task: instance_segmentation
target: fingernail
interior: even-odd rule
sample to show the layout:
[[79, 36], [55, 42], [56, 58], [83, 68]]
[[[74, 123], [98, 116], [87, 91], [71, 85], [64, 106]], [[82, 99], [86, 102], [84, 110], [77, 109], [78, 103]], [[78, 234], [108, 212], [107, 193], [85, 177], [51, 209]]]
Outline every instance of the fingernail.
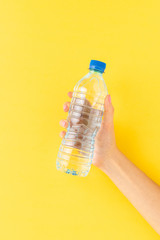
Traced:
[[110, 103], [111, 103], [111, 96], [109, 94], [108, 98]]
[[66, 122], [64, 120], [62, 123], [63, 128], [64, 127], [66, 126]]
[[63, 132], [60, 132], [60, 137], [63, 138]]
[[63, 109], [64, 107], [64, 110], [67, 110], [67, 105], [64, 105]]

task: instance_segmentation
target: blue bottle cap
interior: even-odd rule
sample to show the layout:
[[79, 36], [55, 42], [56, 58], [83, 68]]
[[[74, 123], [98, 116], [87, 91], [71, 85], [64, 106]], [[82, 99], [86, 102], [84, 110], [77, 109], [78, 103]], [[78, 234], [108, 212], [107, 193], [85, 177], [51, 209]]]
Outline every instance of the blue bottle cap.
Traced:
[[99, 71], [104, 72], [104, 71], [106, 67], [106, 63], [99, 61], [95, 60], [91, 60], [90, 63], [89, 69], [90, 67], [90, 69]]

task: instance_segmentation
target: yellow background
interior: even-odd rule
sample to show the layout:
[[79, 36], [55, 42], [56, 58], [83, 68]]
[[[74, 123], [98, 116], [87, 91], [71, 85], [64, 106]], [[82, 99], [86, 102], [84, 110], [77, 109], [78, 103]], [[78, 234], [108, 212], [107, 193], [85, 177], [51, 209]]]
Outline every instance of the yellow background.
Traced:
[[159, 16], [160, 4], [158, 0], [136, 0], [132, 1], [128, 0], [83, 0], [79, 1], [71, 0], [50, 1], [46, 0], [9, 0], [0, 2], [0, 184], [0, 240], [69, 240], [96, 239], [107, 240], [156, 240], [160, 238], [108, 178], [98, 169], [92, 166], [91, 172], [87, 178], [72, 177], [57, 171], [55, 165], [57, 153], [61, 140], [59, 136], [60, 129], [59, 120], [67, 116], [62, 109], [63, 103], [68, 100], [67, 91], [72, 90], [76, 82], [87, 73], [90, 59], [95, 59], [107, 62], [107, 68], [104, 76], [115, 108], [115, 128], [118, 146], [132, 161], [158, 183], [160, 183], [160, 149], [159, 145], [160, 131], [160, 107], [160, 20]]

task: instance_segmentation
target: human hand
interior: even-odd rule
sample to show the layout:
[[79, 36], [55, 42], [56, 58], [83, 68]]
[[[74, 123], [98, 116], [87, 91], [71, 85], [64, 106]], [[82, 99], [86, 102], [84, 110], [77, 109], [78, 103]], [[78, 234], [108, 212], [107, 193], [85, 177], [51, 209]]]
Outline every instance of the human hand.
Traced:
[[[112, 104], [110, 95], [107, 95], [104, 102], [104, 111], [103, 118], [100, 129], [99, 130], [95, 138], [95, 145], [93, 162], [92, 163], [103, 171], [104, 171], [107, 165], [108, 161], [112, 159], [118, 151], [118, 149], [116, 145], [114, 130], [113, 115], [114, 117], [114, 109]], [[70, 103], [71, 102], [65, 102], [63, 106], [64, 111], [67, 112], [69, 111]], [[62, 120], [61, 119], [60, 124], [62, 127], [67, 128], [68, 126], [68, 121], [66, 120]], [[65, 131], [61, 131], [59, 135], [63, 138], [64, 137], [66, 133]], [[72, 97], [72, 92], [69, 92], [68, 95], [71, 99]]]
[[[114, 117], [114, 109], [112, 104], [110, 95], [107, 95], [104, 101], [104, 111], [103, 118], [100, 129], [99, 129], [95, 138], [93, 164], [105, 172], [120, 190], [128, 199], [147, 221], [155, 230], [160, 235], [160, 224], [159, 220], [160, 212], [160, 186], [153, 181], [131, 162], [127, 158], [124, 154], [119, 151], [116, 145], [114, 130], [113, 115]], [[63, 107], [65, 112], [69, 111], [70, 102], [66, 102]], [[67, 128], [68, 124], [67, 120], [61, 120], [60, 125], [65, 128]], [[63, 138], [67, 132], [63, 131], [59, 134]], [[68, 96], [72, 99], [72, 92], [68, 92]], [[89, 102], [84, 98], [85, 105], [89, 105]], [[71, 126], [74, 122], [69, 121]], [[77, 147], [81, 150], [81, 145]], [[83, 120], [78, 119], [79, 122]], [[68, 119], [72, 120], [71, 118]]]

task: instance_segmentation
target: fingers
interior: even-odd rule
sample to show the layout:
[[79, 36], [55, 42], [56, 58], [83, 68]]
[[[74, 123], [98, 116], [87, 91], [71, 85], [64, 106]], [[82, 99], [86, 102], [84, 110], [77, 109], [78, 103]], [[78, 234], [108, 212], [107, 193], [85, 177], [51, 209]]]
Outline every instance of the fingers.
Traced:
[[[65, 128], [69, 127], [68, 126], [68, 124], [67, 120], [60, 120], [60, 124], [59, 122], [60, 126], [61, 126]], [[61, 131], [60, 133], [60, 137], [63, 138], [65, 138], [63, 137], [67, 134], [66, 133], [65, 131]]]
[[63, 106], [63, 110], [66, 112], [70, 111], [69, 110], [70, 104], [70, 102], [65, 102]]
[[67, 120], [60, 120], [60, 123], [59, 123], [61, 127], [67, 128], [68, 127], [68, 123]]
[[72, 98], [73, 92], [68, 92], [68, 96], [71, 98]]
[[104, 102], [104, 112], [103, 125], [108, 128], [113, 127], [113, 120], [114, 114], [114, 110], [111, 100], [111, 96], [109, 95], [107, 95]]
[[[70, 106], [70, 102], [65, 102], [63, 106], [64, 111], [67, 112], [69, 111]], [[69, 127], [68, 126], [68, 124], [67, 120], [60, 120], [60, 124], [59, 122], [60, 126], [61, 126], [65, 128]], [[65, 138], [63, 137], [67, 134], [66, 133], [65, 131], [61, 131], [60, 133], [60, 137], [63, 138]], [[73, 92], [72, 94], [72, 92], [68, 92], [68, 95], [71, 99], [72, 97]]]
[[65, 131], [61, 131], [60, 133], [60, 137], [63, 138], [65, 138], [63, 137], [67, 134], [66, 133]]
[[[63, 106], [64, 111], [67, 112], [69, 111], [70, 103], [71, 102], [65, 102]], [[68, 92], [68, 95], [71, 99], [72, 97], [73, 92]]]

